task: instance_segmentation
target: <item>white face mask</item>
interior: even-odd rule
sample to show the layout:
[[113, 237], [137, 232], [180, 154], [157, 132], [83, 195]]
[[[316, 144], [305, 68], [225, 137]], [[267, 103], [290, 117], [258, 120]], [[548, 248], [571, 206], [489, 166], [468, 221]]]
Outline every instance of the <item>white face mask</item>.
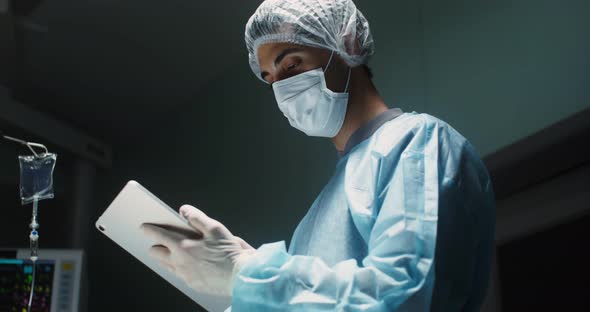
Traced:
[[[336, 93], [327, 88], [324, 72], [321, 68], [315, 70], [311, 70], [283, 80], [275, 82], [272, 85], [279, 108], [290, 122], [291, 126], [303, 132], [309, 136], [326, 137], [331, 138], [336, 136], [340, 130], [345, 118], [349, 96], [347, 92], [351, 73], [349, 68], [347, 85], [344, 93]], [[333, 53], [325, 69], [327, 69], [332, 59]]]

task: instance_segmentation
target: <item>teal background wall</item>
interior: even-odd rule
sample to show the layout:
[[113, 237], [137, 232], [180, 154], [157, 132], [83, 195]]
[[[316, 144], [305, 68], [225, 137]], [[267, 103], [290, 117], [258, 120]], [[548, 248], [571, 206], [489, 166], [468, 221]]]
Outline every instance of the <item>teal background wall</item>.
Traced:
[[363, 2], [359, 4], [371, 22], [377, 46], [377, 52], [371, 64], [375, 73], [375, 81], [390, 105], [432, 114], [450, 123], [468, 138], [484, 156], [583, 109], [590, 106], [590, 43], [587, 32], [590, 27], [590, 2], [581, 0], [559, 1], [544, 0], [496, 1], [446, 1], [424, 0], [412, 1]]
[[[588, 38], [590, 2], [586, 1], [408, 1], [356, 1], [371, 23], [378, 51], [371, 62], [377, 86], [390, 106], [432, 114], [450, 123], [468, 138], [484, 156], [578, 111], [590, 106], [589, 69], [590, 42]], [[96, 213], [96, 218], [128, 179], [136, 179], [174, 208], [186, 203], [195, 205], [227, 225], [230, 230], [256, 246], [263, 243], [289, 239], [295, 227], [329, 178], [336, 160], [335, 151], [328, 140], [309, 138], [291, 128], [277, 108], [271, 91], [250, 73], [245, 52], [232, 68], [219, 77], [213, 77], [179, 112], [161, 116], [143, 138], [115, 147], [114, 169], [104, 176]], [[90, 250], [90, 311], [118, 311], [131, 310], [154, 311], [192, 311], [195, 305], [101, 235], [95, 232]], [[134, 285], [134, 291], [129, 293], [127, 286], [113, 284], [113, 276], [99, 273], [107, 270]]]

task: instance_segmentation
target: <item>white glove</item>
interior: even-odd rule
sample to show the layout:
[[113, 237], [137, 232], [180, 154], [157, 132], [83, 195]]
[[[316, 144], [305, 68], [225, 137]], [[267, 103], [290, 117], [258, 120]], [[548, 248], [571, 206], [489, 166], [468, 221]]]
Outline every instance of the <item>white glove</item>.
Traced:
[[206, 216], [203, 212], [192, 206], [185, 205], [180, 208], [180, 212], [197, 232], [193, 233], [185, 233], [172, 229], [152, 224], [142, 224], [141, 228], [146, 235], [155, 241], [155, 245], [150, 248], [150, 255], [159, 261], [161, 265], [167, 268], [184, 281], [192, 288], [198, 291], [214, 295], [231, 296], [234, 279], [241, 267], [256, 250], [240, 238], [232, 235], [230, 231], [221, 223]]

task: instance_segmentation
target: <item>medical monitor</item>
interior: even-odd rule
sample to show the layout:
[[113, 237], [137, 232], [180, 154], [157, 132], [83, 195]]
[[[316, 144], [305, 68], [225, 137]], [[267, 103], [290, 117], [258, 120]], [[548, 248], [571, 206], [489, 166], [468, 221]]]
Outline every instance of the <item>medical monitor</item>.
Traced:
[[[35, 283], [35, 289], [31, 311], [38, 312], [77, 312], [79, 308], [79, 300], [81, 283], [83, 252], [79, 250], [40, 249], [39, 253], [40, 259], [36, 262]], [[0, 249], [0, 311], [15, 312], [27, 311], [27, 306], [30, 294], [30, 288], [33, 270], [32, 261], [29, 260], [29, 249]]]

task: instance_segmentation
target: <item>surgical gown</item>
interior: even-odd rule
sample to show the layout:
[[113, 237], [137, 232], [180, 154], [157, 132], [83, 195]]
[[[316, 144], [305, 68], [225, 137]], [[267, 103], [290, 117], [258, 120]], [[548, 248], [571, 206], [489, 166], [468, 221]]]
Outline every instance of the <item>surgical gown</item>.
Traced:
[[231, 311], [477, 311], [482, 302], [487, 288], [494, 234], [494, 200], [491, 182], [486, 168], [469, 142], [446, 123], [427, 114], [403, 113], [397, 108], [382, 114], [355, 132], [337, 164], [335, 172], [295, 231], [289, 250], [280, 242], [263, 245], [257, 251], [255, 256], [242, 267], [235, 280]]

